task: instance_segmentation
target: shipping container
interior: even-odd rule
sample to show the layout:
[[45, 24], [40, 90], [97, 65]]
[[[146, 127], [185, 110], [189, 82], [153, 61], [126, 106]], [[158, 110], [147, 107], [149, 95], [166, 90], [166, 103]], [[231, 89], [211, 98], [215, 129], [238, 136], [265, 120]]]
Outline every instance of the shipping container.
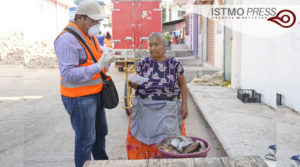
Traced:
[[116, 67], [122, 72], [124, 65], [124, 60], [127, 58], [131, 58], [144, 57], [148, 55], [148, 50], [147, 37], [153, 32], [162, 32], [162, 17], [161, 0], [112, 0], [112, 29], [113, 47], [115, 51], [116, 57]]

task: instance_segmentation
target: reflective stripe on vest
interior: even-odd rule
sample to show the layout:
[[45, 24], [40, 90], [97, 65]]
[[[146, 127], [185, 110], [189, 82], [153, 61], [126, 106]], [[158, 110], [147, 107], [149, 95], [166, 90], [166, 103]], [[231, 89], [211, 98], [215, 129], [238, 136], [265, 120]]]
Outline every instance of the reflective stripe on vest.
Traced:
[[89, 86], [97, 85], [103, 83], [103, 81], [100, 77], [100, 79], [90, 80], [85, 82], [77, 83], [70, 83], [66, 81], [62, 80], [61, 81], [62, 86], [69, 88], [75, 88]]

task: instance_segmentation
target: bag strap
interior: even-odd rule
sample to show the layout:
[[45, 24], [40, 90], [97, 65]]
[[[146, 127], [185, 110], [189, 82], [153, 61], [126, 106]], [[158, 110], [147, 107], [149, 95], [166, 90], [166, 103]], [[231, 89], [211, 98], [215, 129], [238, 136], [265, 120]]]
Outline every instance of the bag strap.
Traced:
[[[91, 50], [90, 49], [90, 48], [84, 41], [80, 36], [80, 35], [70, 28], [67, 28], [63, 29], [74, 35], [87, 49], [91, 56], [94, 62], [97, 63], [97, 61], [94, 56]], [[100, 70], [100, 74], [103, 81], [105, 84], [105, 82], [107, 79], [105, 74], [101, 71]]]

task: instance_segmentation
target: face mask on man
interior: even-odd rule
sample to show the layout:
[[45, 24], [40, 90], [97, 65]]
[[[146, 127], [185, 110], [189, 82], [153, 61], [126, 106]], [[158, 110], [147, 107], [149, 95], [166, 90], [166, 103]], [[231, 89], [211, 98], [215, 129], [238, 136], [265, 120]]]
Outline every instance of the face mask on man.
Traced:
[[89, 36], [96, 36], [100, 31], [100, 24], [97, 24], [89, 28], [88, 32]]
[[[89, 28], [88, 33], [90, 37], [95, 36], [100, 32], [100, 24], [97, 24], [93, 25], [93, 26]], [[87, 25], [88, 26], [88, 24], [86, 22], [86, 20], [84, 20]]]

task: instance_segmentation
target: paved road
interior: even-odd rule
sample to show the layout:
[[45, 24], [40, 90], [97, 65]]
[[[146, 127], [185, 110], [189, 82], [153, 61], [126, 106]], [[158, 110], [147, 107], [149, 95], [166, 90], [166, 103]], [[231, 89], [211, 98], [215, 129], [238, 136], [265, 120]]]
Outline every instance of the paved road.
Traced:
[[[0, 160], [0, 167], [58, 167], [68, 167], [73, 166], [73, 158], [74, 136], [69, 120], [69, 118], [61, 102], [59, 90], [59, 73], [57, 69], [24, 69], [20, 66], [1, 65], [0, 68]], [[128, 118], [120, 104], [116, 109], [106, 111], [109, 131], [107, 138], [107, 151], [110, 159], [126, 159], [125, 143], [128, 124]], [[222, 149], [211, 134], [209, 128], [201, 118], [191, 100], [190, 103], [190, 114], [186, 122], [187, 135], [198, 136], [211, 140], [213, 144], [213, 148], [208, 156], [224, 156]], [[110, 72], [114, 80], [121, 98], [123, 94], [125, 75], [112, 68]]]

